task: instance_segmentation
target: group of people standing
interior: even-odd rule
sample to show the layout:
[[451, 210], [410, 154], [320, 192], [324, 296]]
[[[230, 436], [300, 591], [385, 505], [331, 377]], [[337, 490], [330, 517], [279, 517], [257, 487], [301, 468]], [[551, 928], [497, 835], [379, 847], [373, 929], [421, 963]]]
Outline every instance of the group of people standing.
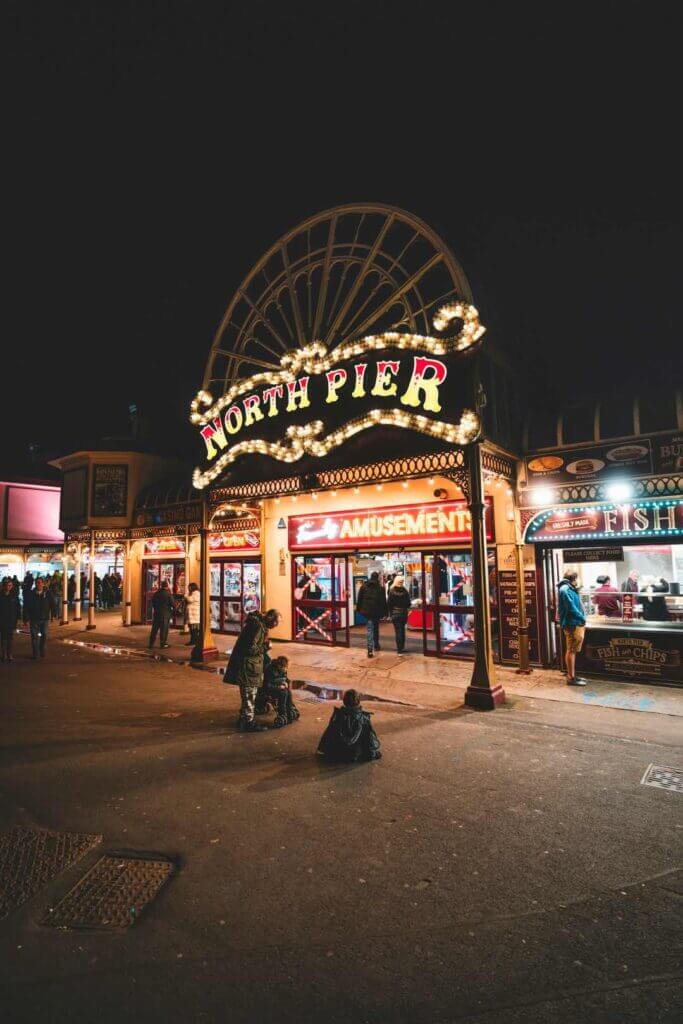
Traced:
[[366, 618], [366, 635], [367, 657], [372, 658], [376, 650], [381, 652], [379, 622], [388, 617], [392, 622], [394, 629], [397, 653], [402, 656], [405, 652], [407, 618], [411, 607], [411, 597], [406, 587], [403, 575], [397, 574], [391, 582], [386, 592], [380, 581], [378, 571], [373, 571], [368, 580], [363, 583], [359, 589], [356, 602], [356, 611]]
[[[14, 634], [20, 619], [29, 626], [32, 646], [32, 656], [34, 660], [45, 657], [49, 621], [59, 616], [59, 605], [61, 590], [61, 576], [56, 584], [54, 578], [33, 577], [31, 573], [27, 573], [21, 586], [16, 578], [5, 577], [0, 588], [0, 661], [4, 663], [13, 661], [12, 651]], [[55, 592], [57, 596], [55, 609]]]

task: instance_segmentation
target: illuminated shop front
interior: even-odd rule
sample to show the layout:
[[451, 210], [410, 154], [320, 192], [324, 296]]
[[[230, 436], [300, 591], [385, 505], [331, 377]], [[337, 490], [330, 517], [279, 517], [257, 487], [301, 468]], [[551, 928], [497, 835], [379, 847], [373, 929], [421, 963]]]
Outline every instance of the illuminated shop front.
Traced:
[[537, 547], [546, 601], [545, 640], [550, 662], [560, 663], [562, 638], [556, 623], [557, 585], [567, 571], [576, 572], [587, 624], [585, 644], [577, 660], [577, 670], [587, 674], [656, 682], [683, 683], [683, 498], [673, 497], [572, 505], [543, 509], [532, 514], [526, 526], [526, 540]]
[[[474, 650], [474, 618], [470, 514], [465, 501], [433, 501], [416, 504], [385, 505], [380, 492], [374, 492], [371, 506], [337, 511], [338, 501], [321, 494], [315, 514], [288, 517], [288, 544], [292, 559], [292, 639], [305, 642], [347, 645], [364, 643], [364, 617], [354, 610], [359, 588], [372, 572], [378, 572], [381, 584], [387, 588], [396, 575], [403, 575], [412, 602], [407, 624], [408, 649], [438, 656], [472, 655]], [[496, 553], [493, 545], [489, 550], [490, 601], [494, 651], [498, 654], [498, 620], [496, 604]], [[493, 498], [486, 498], [486, 540], [490, 546], [494, 540]], [[391, 646], [391, 625], [385, 627], [387, 646]]]

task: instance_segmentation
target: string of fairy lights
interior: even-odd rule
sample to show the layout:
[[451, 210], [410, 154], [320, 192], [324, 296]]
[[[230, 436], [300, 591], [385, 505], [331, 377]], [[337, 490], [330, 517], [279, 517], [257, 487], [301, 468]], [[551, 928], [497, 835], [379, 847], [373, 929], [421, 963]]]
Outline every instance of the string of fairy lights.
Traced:
[[[454, 319], [462, 321], [461, 330], [452, 337], [441, 338], [391, 331], [365, 337], [339, 346], [330, 353], [324, 344], [317, 341], [281, 357], [282, 370], [257, 373], [235, 384], [216, 401], [207, 390], [200, 390], [191, 403], [190, 421], [196, 425], [207, 425], [238, 397], [254, 390], [263, 384], [274, 385], [294, 382], [301, 371], [315, 375], [327, 372], [339, 363], [369, 351], [391, 348], [422, 350], [437, 355], [470, 349], [487, 330], [480, 322], [478, 310], [469, 303], [453, 302], [440, 308], [433, 319], [435, 330], [443, 332]], [[212, 482], [236, 459], [245, 454], [265, 454], [289, 463], [299, 460], [306, 454], [322, 457], [335, 447], [361, 431], [377, 425], [385, 425], [409, 429], [459, 445], [466, 445], [476, 438], [480, 430], [480, 419], [473, 410], [465, 409], [458, 424], [434, 420], [402, 410], [373, 409], [320, 439], [325, 424], [317, 420], [303, 426], [291, 426], [285, 431], [290, 443], [264, 441], [260, 439], [246, 440], [233, 445], [207, 470], [195, 469], [192, 482], [196, 489], [202, 489]]]

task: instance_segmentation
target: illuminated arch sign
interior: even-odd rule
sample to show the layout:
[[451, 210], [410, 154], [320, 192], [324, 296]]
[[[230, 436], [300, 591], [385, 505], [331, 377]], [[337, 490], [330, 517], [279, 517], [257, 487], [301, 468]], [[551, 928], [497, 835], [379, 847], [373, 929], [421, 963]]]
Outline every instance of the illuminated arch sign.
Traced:
[[606, 540], [648, 538], [656, 537], [669, 538], [683, 536], [683, 498], [642, 500], [625, 503], [608, 503], [551, 508], [537, 512], [526, 525], [525, 542], [562, 543], [573, 540]]
[[462, 361], [463, 353], [472, 348], [485, 332], [475, 308], [462, 302], [442, 308], [434, 319], [435, 330], [443, 331], [454, 318], [462, 321], [462, 328], [456, 336], [439, 338], [391, 331], [342, 344], [330, 352], [319, 341], [282, 357], [280, 371], [258, 373], [238, 383], [217, 400], [202, 390], [191, 405], [191, 420], [197, 429], [203, 445], [205, 464], [195, 469], [193, 484], [203, 489], [241, 455], [264, 454], [285, 462], [295, 462], [306, 454], [321, 457], [361, 431], [380, 425], [409, 429], [455, 445], [469, 444], [480, 432], [479, 416], [466, 405], [472, 402], [473, 387]]

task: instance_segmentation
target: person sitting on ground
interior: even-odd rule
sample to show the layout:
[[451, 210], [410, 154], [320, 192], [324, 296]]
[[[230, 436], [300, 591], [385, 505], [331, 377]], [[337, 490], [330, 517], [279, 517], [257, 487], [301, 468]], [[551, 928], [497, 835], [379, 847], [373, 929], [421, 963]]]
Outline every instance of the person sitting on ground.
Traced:
[[343, 706], [334, 709], [329, 723], [319, 742], [318, 753], [330, 761], [348, 763], [363, 760], [376, 760], [381, 759], [380, 742], [371, 723], [371, 714], [363, 709], [360, 702], [360, 694], [352, 688], [344, 693]]
[[276, 710], [276, 717], [273, 724], [273, 728], [280, 728], [295, 721], [300, 717], [299, 712], [294, 704], [291, 693], [291, 686], [288, 676], [288, 658], [281, 656], [271, 659], [267, 651], [264, 655], [264, 677], [262, 686], [256, 691], [255, 714], [266, 714], [270, 705]]

